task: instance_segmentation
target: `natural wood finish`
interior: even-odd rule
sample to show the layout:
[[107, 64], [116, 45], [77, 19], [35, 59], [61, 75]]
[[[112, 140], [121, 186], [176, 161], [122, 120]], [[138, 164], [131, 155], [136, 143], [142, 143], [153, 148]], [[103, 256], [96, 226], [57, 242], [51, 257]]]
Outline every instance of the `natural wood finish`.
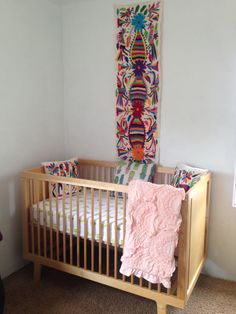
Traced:
[[34, 262], [34, 279], [35, 283], [39, 282], [41, 278], [42, 266], [39, 262], [35, 261]]
[[63, 214], [63, 262], [66, 263], [66, 221], [65, 204], [65, 184], [63, 184], [62, 187], [62, 198]]
[[170, 295], [174, 295], [177, 289], [177, 286], [178, 282], [176, 277], [175, 279], [172, 283], [170, 290]]
[[87, 226], [86, 222], [87, 220], [86, 209], [85, 211], [87, 204], [87, 189], [88, 188], [84, 187], [84, 268], [86, 271], [87, 267]]
[[205, 226], [205, 258], [207, 257], [208, 247], [208, 233], [209, 219], [210, 203], [211, 186], [211, 174], [208, 174], [207, 179], [206, 177], [207, 187], [207, 197], [206, 201], [207, 205], [205, 221], [206, 221]]
[[110, 221], [110, 193], [111, 192], [107, 191], [106, 201], [107, 209], [107, 241], [106, 258], [107, 258], [106, 263], [106, 275], [109, 276], [110, 264], [110, 248], [109, 250], [110, 242], [110, 227], [109, 229]]
[[80, 191], [78, 186], [77, 188], [77, 241], [76, 245], [77, 249], [77, 266], [80, 267]]
[[33, 182], [34, 181], [30, 180], [30, 220], [31, 236], [31, 251], [34, 255], [35, 251], [35, 242], [34, 229], [34, 225], [33, 210], [32, 205], [34, 204], [33, 193]]
[[40, 254], [41, 245], [40, 236], [40, 217], [39, 204], [37, 200], [37, 245], [38, 250], [37, 252], [39, 256]]
[[187, 290], [188, 279], [189, 257], [189, 238], [190, 226], [189, 228], [190, 220], [190, 209], [191, 203], [188, 202], [188, 199], [185, 199], [182, 204], [182, 208], [181, 212], [182, 216], [182, 222], [179, 233], [178, 257], [178, 279], [177, 296], [182, 299], [186, 300]]
[[139, 286], [142, 287], [143, 283], [143, 279], [144, 278], [140, 277], [139, 282]]
[[52, 204], [52, 193], [50, 189], [49, 196], [49, 202], [50, 206], [49, 204], [50, 210], [50, 257], [52, 260], [53, 256], [53, 219]]
[[[211, 175], [206, 175], [187, 192], [181, 208], [182, 220], [179, 234], [177, 275], [172, 280], [172, 285], [170, 289], [161, 289], [161, 285], [152, 285], [149, 281], [147, 288], [143, 278], [138, 279], [133, 275], [128, 279], [124, 276], [118, 280], [118, 261], [120, 249], [117, 230], [118, 218], [118, 192], [123, 193], [123, 239], [125, 239], [125, 222], [128, 187], [112, 183], [116, 162], [81, 160], [79, 162], [81, 179], [45, 175], [43, 167], [39, 167], [24, 171], [21, 176], [22, 188], [22, 214], [23, 236], [23, 250], [24, 258], [34, 262], [34, 279], [39, 281], [41, 274], [41, 265], [52, 267], [91, 280], [151, 299], [157, 302], [158, 314], [164, 314], [167, 310], [167, 305], [183, 308], [191, 293], [201, 272], [207, 253], [207, 248]], [[92, 227], [92, 239], [88, 242], [87, 213], [84, 209], [84, 224], [83, 247], [80, 247], [80, 200], [82, 196], [83, 205], [86, 209], [87, 197], [87, 189], [91, 189]], [[51, 183], [61, 184], [63, 193], [62, 200], [63, 230], [60, 231], [58, 211], [58, 195], [56, 195], [56, 227], [52, 225], [53, 218], [52, 213], [52, 196], [49, 188]], [[77, 226], [76, 247], [77, 260], [74, 263], [73, 252], [72, 196], [71, 191], [72, 186], [77, 187], [76, 201], [77, 205]], [[174, 173], [174, 168], [162, 167], [158, 166], [154, 176], [154, 182], [160, 184], [170, 184]], [[111, 255], [110, 230], [110, 194], [111, 190], [115, 196], [115, 234], [114, 253]], [[105, 190], [106, 195], [107, 243], [102, 243], [102, 199], [101, 195]], [[95, 240], [94, 225], [94, 192], [99, 194], [99, 240]], [[65, 185], [70, 186], [69, 200], [69, 224], [66, 231], [65, 196]], [[46, 226], [46, 218], [45, 201], [49, 198], [50, 212], [49, 210], [50, 226]], [[39, 201], [43, 201], [43, 226], [39, 225]], [[91, 263], [87, 261], [88, 245], [91, 245]], [[36, 204], [37, 223], [34, 223], [34, 212], [32, 208], [32, 204]], [[98, 269], [96, 272], [94, 263], [96, 255], [98, 251]], [[102, 275], [103, 263], [106, 263], [106, 275]], [[105, 246], [106, 259], [102, 259], [102, 250]], [[114, 267], [114, 272], [110, 273], [110, 266]], [[79, 255], [83, 248], [83, 257]], [[58, 254], [62, 251], [62, 259]], [[69, 243], [68, 248], [65, 243]], [[176, 291], [177, 296], [173, 295]]]
[[205, 260], [206, 259], [202, 259], [202, 260], [199, 265], [191, 281], [191, 282], [188, 287], [187, 292], [187, 296], [186, 301], [188, 300], [192, 292], [199, 277], [201, 273]]
[[42, 185], [43, 197], [43, 219], [44, 221], [43, 226], [43, 230], [44, 246], [44, 257], [48, 256], [47, 255], [47, 250], [46, 246], [47, 244], [47, 240], [46, 227], [47, 229], [46, 222], [47, 217], [46, 215], [45, 200], [46, 202], [45, 189], [45, 183], [46, 182], [42, 181]]
[[[126, 224], [126, 208], [127, 202], [126, 195], [124, 192], [122, 196], [123, 196], [123, 247], [125, 242]], [[125, 275], [122, 275], [122, 280], [125, 281]]]
[[157, 313], [160, 314], [167, 314], [167, 308], [166, 304], [164, 304], [157, 302]]
[[73, 231], [72, 211], [72, 187], [71, 185], [69, 191], [70, 207], [70, 263], [72, 266], [73, 258], [73, 237], [72, 239], [73, 235], [72, 233]]
[[118, 216], [117, 218], [118, 214], [118, 194], [119, 193], [115, 192], [115, 238], [114, 255], [114, 278], [117, 279], [117, 252], [118, 254], [117, 249], [118, 245], [117, 232], [117, 224]]
[[91, 216], [92, 214], [91, 225], [91, 232], [92, 236], [91, 247], [91, 259], [92, 271], [94, 271], [94, 189], [91, 189], [91, 196], [92, 204], [91, 204], [92, 209]]
[[59, 260], [59, 210], [58, 193], [58, 183], [56, 183], [56, 252], [57, 260]]
[[99, 274], [103, 273], [102, 272], [102, 192], [103, 191], [99, 190]]
[[54, 268], [80, 277], [119, 289], [146, 298], [153, 300], [160, 303], [167, 304], [180, 308], [184, 308], [184, 301], [180, 299], [175, 296], [168, 296], [163, 293], [160, 294], [153, 290], [148, 289], [143, 287], [139, 287], [138, 285], [132, 285], [128, 282], [124, 282], [121, 280], [115, 280], [114, 278], [98, 274], [98, 273], [87, 270], [74, 266], [46, 258], [35, 256], [34, 257], [31, 253], [27, 254], [27, 259], [31, 261], [36, 261], [42, 265]]
[[134, 275], [132, 273], [131, 278], [131, 283], [133, 286], [134, 282]]
[[198, 267], [204, 257], [205, 233], [205, 227], [206, 207], [201, 203], [206, 201], [206, 191], [200, 191], [203, 193], [199, 193], [193, 198], [191, 198], [190, 224], [190, 233], [189, 237], [190, 243], [189, 242], [190, 247], [189, 256], [189, 271], [188, 286], [189, 286], [194, 277]]

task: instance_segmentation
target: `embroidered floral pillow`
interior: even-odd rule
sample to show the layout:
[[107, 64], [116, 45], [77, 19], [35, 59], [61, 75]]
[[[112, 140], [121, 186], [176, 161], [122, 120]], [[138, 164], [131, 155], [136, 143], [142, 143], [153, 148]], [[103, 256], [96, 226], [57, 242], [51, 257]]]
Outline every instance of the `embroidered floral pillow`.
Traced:
[[[44, 162], [43, 161], [42, 166], [44, 166], [45, 173], [50, 175], [67, 177], [78, 178], [79, 176], [78, 165], [79, 167], [78, 159], [74, 158], [72, 158], [72, 159], [64, 161], [60, 161]], [[56, 192], [56, 183], [51, 183], [50, 186], [52, 196], [56, 197], [57, 194], [59, 196], [57, 197], [62, 197], [63, 193], [62, 186], [63, 185], [59, 183], [57, 186], [58, 186], [58, 190]], [[65, 185], [65, 194], [69, 196], [69, 189], [70, 189], [69, 185]], [[77, 187], [76, 186], [72, 186], [72, 194], [76, 193], [77, 189]]]
[[201, 175], [203, 175], [207, 173], [209, 171], [206, 169], [202, 169], [189, 166], [184, 164], [181, 164], [176, 167], [175, 171], [171, 184], [172, 185], [179, 188], [184, 188], [185, 192], [186, 192], [192, 187], [200, 180]]
[[139, 162], [130, 161], [120, 160], [116, 168], [116, 171], [114, 179], [114, 183], [127, 185], [131, 180], [138, 179], [151, 182], [154, 174], [155, 168], [155, 164], [153, 163], [147, 163], [147, 164]]

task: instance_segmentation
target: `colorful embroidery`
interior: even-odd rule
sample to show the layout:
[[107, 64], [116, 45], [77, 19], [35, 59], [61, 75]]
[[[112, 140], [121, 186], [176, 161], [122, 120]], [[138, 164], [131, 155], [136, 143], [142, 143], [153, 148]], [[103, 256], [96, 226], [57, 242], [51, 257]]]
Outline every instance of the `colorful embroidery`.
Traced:
[[185, 192], [186, 192], [201, 178], [198, 176], [194, 175], [191, 173], [185, 170], [176, 169], [175, 172], [173, 180], [172, 185], [179, 188], [184, 188]]
[[[70, 159], [72, 160], [60, 161], [56, 161], [44, 163], [41, 164], [44, 166], [45, 172], [46, 173], [51, 175], [67, 177], [78, 178], [79, 176], [78, 165], [79, 167], [78, 160], [74, 159]], [[61, 183], [58, 183], [58, 189], [56, 189], [56, 184], [51, 182], [50, 187], [52, 195], [52, 196], [56, 197], [57, 194], [59, 196], [57, 197], [62, 197], [63, 193], [63, 188]], [[65, 185], [65, 194], [68, 195], [69, 193], [69, 185]], [[76, 186], [72, 186], [72, 194], [76, 193], [77, 189], [77, 187]]]
[[170, 183], [174, 186], [178, 188], [183, 188], [185, 191], [186, 192], [192, 187], [200, 180], [202, 174], [203, 175], [205, 174], [209, 171], [206, 169], [202, 169], [193, 167], [186, 165], [182, 164], [176, 167], [172, 182]]
[[117, 146], [119, 158], [123, 159], [147, 162], [155, 161], [158, 141], [158, 131], [159, 123], [158, 119], [159, 103], [159, 81], [160, 77], [159, 66], [159, 46], [160, 36], [159, 32], [160, 16], [160, 1], [142, 5], [137, 5], [126, 7], [121, 7], [117, 9], [117, 49], [118, 53], [117, 60], [117, 101], [116, 105], [117, 117]]

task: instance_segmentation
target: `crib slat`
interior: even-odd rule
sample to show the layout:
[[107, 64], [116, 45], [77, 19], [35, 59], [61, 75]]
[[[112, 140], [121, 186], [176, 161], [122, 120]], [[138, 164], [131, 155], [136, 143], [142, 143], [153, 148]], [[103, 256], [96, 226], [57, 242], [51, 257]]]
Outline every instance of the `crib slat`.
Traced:
[[158, 182], [158, 173], [156, 172], [154, 173], [153, 182], [157, 184]]
[[132, 273], [131, 278], [131, 284], [134, 284], [134, 275]]
[[[126, 195], [127, 194], [123, 193], [123, 247], [124, 249], [125, 234], [126, 230], [125, 226], [126, 228]], [[122, 280], [125, 281], [125, 275], [122, 275]]]
[[72, 213], [72, 187], [70, 184], [69, 188], [69, 192], [70, 206], [70, 263], [72, 266], [73, 262], [73, 232], [72, 234], [73, 230], [73, 226]]
[[81, 188], [77, 187], [76, 199], [77, 203], [76, 206], [77, 204], [77, 266], [80, 267], [80, 189]]
[[102, 167], [100, 165], [99, 170], [99, 181], [103, 181], [102, 178]]
[[[53, 220], [52, 211], [52, 192], [50, 188], [49, 195], [49, 200], [50, 216], [50, 258], [53, 259], [53, 223], [52, 218]], [[51, 184], [50, 181], [49, 184]]]
[[148, 289], [151, 290], [152, 289], [152, 285], [151, 282], [148, 282]]
[[46, 213], [45, 202], [46, 198], [45, 193], [45, 181], [42, 181], [42, 186], [43, 202], [43, 230], [44, 246], [44, 257], [46, 257], [47, 253], [47, 244], [46, 227], [46, 220], [47, 218]]
[[91, 238], [92, 236], [91, 243], [91, 270], [94, 271], [94, 236], [95, 238], [94, 231], [94, 189], [91, 189], [91, 203], [92, 201], [91, 208], [91, 213], [92, 217], [91, 222]]
[[59, 260], [59, 227], [60, 229], [59, 222], [59, 210], [58, 193], [58, 183], [56, 183], [56, 252], [58, 262]]
[[101, 275], [102, 271], [102, 192], [103, 191], [99, 190], [99, 272]]
[[107, 170], [108, 170], [106, 166], [104, 166], [104, 181], [107, 182], [107, 178], [108, 178], [107, 174]]
[[33, 180], [30, 180], [30, 213], [31, 235], [31, 244], [32, 254], [35, 254], [35, 249], [34, 232], [34, 211], [33, 206], [34, 202], [33, 193]]
[[84, 177], [85, 178], [87, 179], [87, 166], [85, 166], [83, 167], [84, 173], [83, 171]]
[[115, 192], [115, 240], [114, 257], [114, 276], [116, 280], [117, 278], [117, 245], [118, 247], [117, 240], [117, 222], [118, 206], [118, 194], [119, 193]]
[[84, 268], [86, 271], [87, 267], [87, 212], [86, 214], [87, 208], [87, 190], [85, 186], [84, 189]]
[[79, 169], [79, 174], [81, 178], [84, 178], [84, 166], [81, 166], [80, 164]]
[[38, 255], [42, 255], [40, 253], [41, 249], [40, 236], [40, 218], [39, 201], [38, 189], [39, 185], [38, 187], [39, 182], [35, 182], [34, 180], [35, 185], [35, 189], [37, 194], [36, 200], [37, 198], [37, 241]]
[[66, 221], [65, 204], [65, 186], [66, 185], [62, 184], [62, 197], [63, 213], [63, 262], [66, 263]]
[[92, 173], [92, 180], [96, 180], [96, 166], [93, 166], [92, 169], [93, 170]]
[[109, 251], [110, 243], [110, 220], [109, 222], [110, 216], [110, 193], [108, 190], [106, 193], [106, 198], [107, 214], [107, 244], [106, 255], [107, 259], [106, 264], [106, 275], [109, 276], [110, 262], [109, 264], [110, 250]]
[[143, 282], [143, 278], [141, 277], [140, 276], [139, 282], [139, 286], [142, 287]]
[[159, 282], [157, 287], [159, 288], [157, 289], [159, 293], [160, 291], [161, 293], [161, 284]]
[[110, 182], [113, 182], [113, 174], [112, 171], [113, 173], [113, 168], [111, 166], [110, 168]]

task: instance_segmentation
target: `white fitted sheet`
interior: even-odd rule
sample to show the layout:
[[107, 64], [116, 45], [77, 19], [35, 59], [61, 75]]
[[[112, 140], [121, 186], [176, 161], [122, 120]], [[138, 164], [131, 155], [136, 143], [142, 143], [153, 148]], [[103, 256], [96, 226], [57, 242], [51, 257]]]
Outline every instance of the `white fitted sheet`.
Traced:
[[[70, 198], [68, 195], [65, 199], [65, 217], [66, 233], [69, 234], [72, 226], [72, 234], [76, 236], [79, 234], [83, 239], [84, 235], [84, 230], [87, 229], [87, 238], [91, 240], [92, 238], [92, 195], [91, 190], [87, 189], [86, 198], [86, 218], [84, 214], [84, 198], [83, 193], [80, 193], [79, 202], [77, 200], [77, 196], [72, 196], [72, 225], [70, 221]], [[101, 241], [107, 243], [108, 237], [110, 237], [109, 242], [114, 245], [115, 243], [115, 197], [110, 195], [109, 202], [110, 203], [109, 210], [109, 226], [107, 219], [108, 206], [107, 205], [107, 192], [103, 191], [101, 193], [101, 228], [99, 226], [99, 194], [98, 190], [94, 190], [94, 240], [99, 241], [100, 237], [101, 236]], [[41, 226], [44, 226], [44, 221], [47, 227], [50, 227], [52, 219], [52, 223], [53, 229], [57, 230], [57, 211], [58, 213], [58, 220], [59, 230], [63, 233], [63, 199], [58, 199], [58, 210], [57, 205], [56, 198], [52, 198], [51, 205], [52, 210], [50, 212], [50, 200], [46, 198], [45, 202], [41, 201], [33, 205], [33, 214], [34, 222], [38, 224], [38, 219]], [[123, 247], [123, 224], [124, 202], [123, 197], [118, 197], [117, 216], [117, 244]], [[77, 224], [77, 212], [79, 213], [79, 227]], [[101, 229], [101, 235], [99, 233]], [[79, 208], [78, 212], [77, 207]], [[52, 215], [49, 213], [52, 212]]]

